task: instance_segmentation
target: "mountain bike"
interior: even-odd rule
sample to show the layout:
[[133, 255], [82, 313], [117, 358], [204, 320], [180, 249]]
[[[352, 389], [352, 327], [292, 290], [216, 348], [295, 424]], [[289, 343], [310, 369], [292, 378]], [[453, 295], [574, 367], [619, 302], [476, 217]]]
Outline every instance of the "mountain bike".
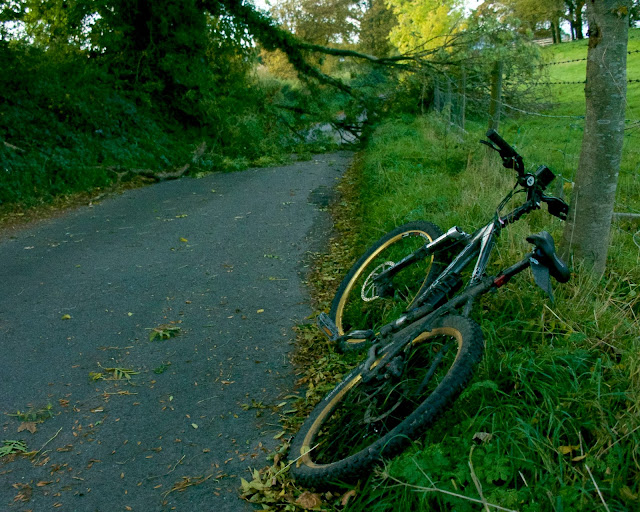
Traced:
[[[499, 153], [504, 167], [516, 171], [516, 185], [498, 206], [490, 221], [470, 234], [455, 226], [444, 233], [433, 223], [420, 221], [403, 225], [383, 236], [354, 264], [340, 285], [329, 312], [318, 315], [318, 324], [322, 331], [344, 351], [364, 350], [364, 361], [346, 376], [312, 411], [291, 443], [292, 475], [303, 486], [326, 487], [341, 481], [352, 481], [367, 473], [379, 461], [397, 454], [433, 424], [441, 413], [451, 405], [471, 379], [474, 366], [482, 356], [484, 344], [481, 328], [469, 317], [477, 298], [504, 285], [513, 277], [530, 267], [535, 281], [553, 300], [550, 275], [563, 284], [569, 280], [570, 271], [556, 253], [553, 238], [545, 231], [526, 237], [534, 249], [519, 261], [490, 277], [486, 271], [495, 242], [502, 229], [546, 203], [550, 214], [565, 221], [569, 206], [561, 199], [544, 193], [555, 177], [548, 167], [541, 165], [533, 172], [526, 172], [522, 157], [493, 129], [480, 142]], [[520, 193], [526, 194], [526, 201], [508, 213], [502, 213], [513, 197]]]

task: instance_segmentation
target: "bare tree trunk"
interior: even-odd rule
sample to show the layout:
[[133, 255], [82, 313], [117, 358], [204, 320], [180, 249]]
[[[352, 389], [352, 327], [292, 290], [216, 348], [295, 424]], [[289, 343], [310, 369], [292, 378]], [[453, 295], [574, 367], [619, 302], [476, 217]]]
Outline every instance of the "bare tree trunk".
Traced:
[[566, 256], [572, 254], [577, 258], [585, 260], [593, 266], [593, 272], [600, 275], [604, 272], [610, 239], [610, 229], [623, 144], [627, 78], [626, 70], [629, 0], [596, 0], [587, 3], [587, 17], [589, 25], [589, 42], [585, 91], [586, 107], [585, 127], [580, 158], [571, 203], [569, 217], [564, 230], [561, 251]]
[[583, 21], [582, 14], [583, 9], [585, 4], [585, 0], [577, 0], [576, 6], [575, 21], [576, 36], [578, 40], [584, 39], [582, 28]]
[[491, 74], [491, 97], [489, 111], [489, 129], [498, 130], [501, 110], [502, 83], [503, 77], [503, 65], [502, 61], [496, 61]]

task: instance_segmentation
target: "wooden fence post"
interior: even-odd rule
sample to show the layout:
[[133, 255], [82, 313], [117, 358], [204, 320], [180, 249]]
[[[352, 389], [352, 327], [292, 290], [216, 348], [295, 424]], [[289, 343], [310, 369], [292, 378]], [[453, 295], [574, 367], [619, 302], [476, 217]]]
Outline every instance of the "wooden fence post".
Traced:
[[502, 61], [495, 61], [491, 76], [491, 97], [489, 111], [489, 129], [498, 130], [501, 110], [502, 83], [503, 73], [503, 65]]
[[461, 70], [460, 89], [459, 115], [459, 122], [460, 126], [464, 131], [465, 127], [466, 105], [466, 71], [463, 65]]
[[448, 122], [451, 123], [452, 111], [453, 107], [452, 100], [452, 81], [449, 76], [445, 75], [447, 82], [447, 90], [445, 100], [445, 107], [447, 111], [446, 114], [448, 118]]

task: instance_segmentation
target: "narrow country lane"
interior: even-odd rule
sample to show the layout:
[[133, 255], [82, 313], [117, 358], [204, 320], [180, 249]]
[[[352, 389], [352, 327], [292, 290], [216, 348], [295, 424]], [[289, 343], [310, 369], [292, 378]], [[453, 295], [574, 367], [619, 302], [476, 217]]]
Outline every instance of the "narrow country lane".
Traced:
[[[320, 249], [332, 224], [325, 207], [352, 155], [344, 151], [287, 166], [181, 180], [130, 191], [5, 236], [0, 241], [0, 441], [21, 439], [36, 456], [0, 459], [0, 510], [101, 512], [132, 511], [250, 511], [254, 508], [237, 497], [241, 476], [248, 477], [247, 468], [265, 466], [265, 453], [277, 444], [278, 415], [271, 410], [244, 406], [280, 404], [293, 389], [294, 373], [288, 359], [294, 337], [292, 327], [311, 313], [303, 274], [308, 252]], [[35, 424], [13, 415], [20, 411], [39, 415], [45, 421]]]

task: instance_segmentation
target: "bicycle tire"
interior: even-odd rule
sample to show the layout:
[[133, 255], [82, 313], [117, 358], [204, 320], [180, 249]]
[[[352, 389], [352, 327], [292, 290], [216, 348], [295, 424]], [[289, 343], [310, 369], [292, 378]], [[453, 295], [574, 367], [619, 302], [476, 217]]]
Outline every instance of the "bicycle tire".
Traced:
[[[389, 261], [398, 261], [423, 245], [442, 235], [442, 230], [434, 223], [423, 221], [415, 221], [400, 226], [381, 237], [367, 250], [351, 268], [339, 286], [332, 303], [329, 315], [336, 325], [339, 335], [355, 330], [371, 329], [376, 332], [382, 326], [398, 318], [405, 310], [410, 309], [416, 296], [430, 284], [447, 265], [432, 256], [405, 269], [394, 280], [394, 297], [380, 297], [366, 301], [363, 290], [367, 283], [367, 279], [382, 265]], [[366, 345], [367, 340], [361, 339], [342, 340], [338, 347], [344, 352], [360, 349]]]
[[[407, 362], [400, 380], [383, 378], [364, 383], [362, 377], [364, 363], [354, 370], [317, 405], [292, 441], [290, 459], [297, 459], [291, 469], [294, 479], [303, 486], [319, 488], [331, 487], [340, 482], [352, 482], [367, 473], [383, 458], [395, 456], [429, 428], [446, 408], [451, 405], [472, 377], [473, 367], [482, 355], [484, 344], [481, 330], [475, 322], [466, 317], [449, 315], [435, 321], [430, 331], [424, 331], [407, 343]], [[443, 373], [437, 373], [438, 367], [425, 361], [425, 357], [433, 361], [439, 358], [443, 366]], [[443, 339], [447, 339], [458, 349], [454, 353], [446, 350]], [[430, 371], [431, 377], [424, 377]]]

